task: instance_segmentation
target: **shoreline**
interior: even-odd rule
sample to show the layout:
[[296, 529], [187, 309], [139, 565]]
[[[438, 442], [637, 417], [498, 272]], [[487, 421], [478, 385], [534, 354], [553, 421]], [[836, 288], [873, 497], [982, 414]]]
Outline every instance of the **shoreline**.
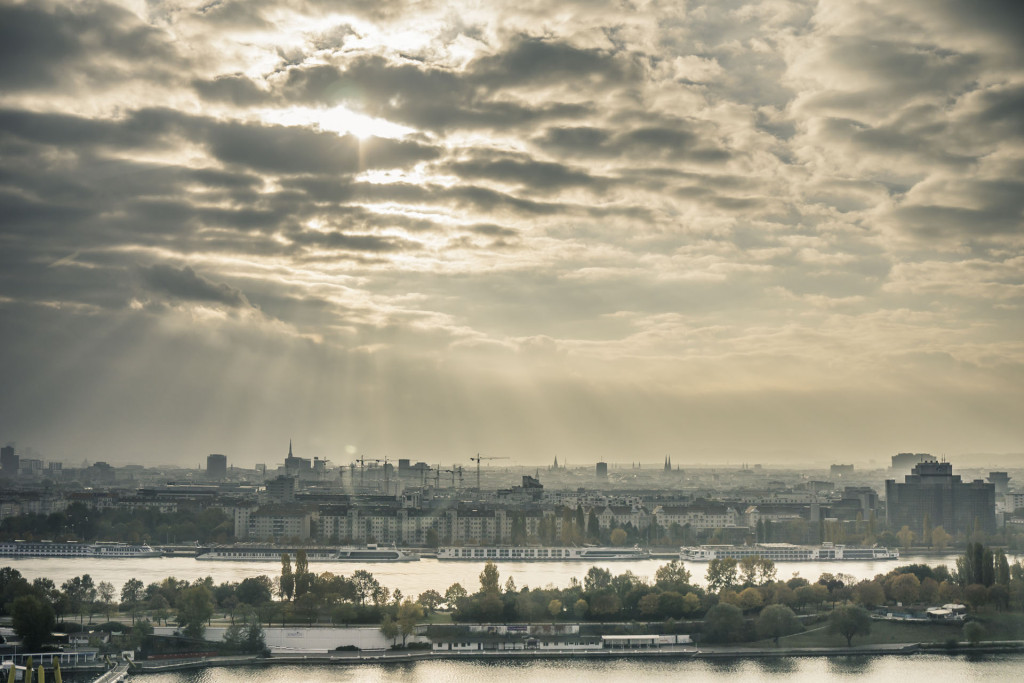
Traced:
[[793, 648], [670, 647], [653, 649], [574, 651], [476, 651], [470, 652], [428, 651], [370, 654], [334, 655], [330, 654], [257, 656], [194, 659], [177, 662], [135, 662], [130, 669], [130, 674], [140, 675], [212, 668], [231, 668], [253, 666], [264, 668], [283, 665], [354, 666], [369, 664], [405, 664], [423, 661], [515, 661], [640, 659], [683, 660], [761, 659], [862, 656], [910, 656], [920, 654], [957, 656], [968, 654], [1024, 654], [1024, 641], [1008, 641], [973, 646], [962, 644], [952, 647], [937, 644], [909, 643], [880, 644], [847, 647]]

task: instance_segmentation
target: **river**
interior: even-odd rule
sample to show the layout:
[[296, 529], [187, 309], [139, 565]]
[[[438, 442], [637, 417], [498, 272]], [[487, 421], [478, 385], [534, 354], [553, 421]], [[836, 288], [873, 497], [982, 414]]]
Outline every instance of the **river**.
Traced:
[[[148, 584], [171, 576], [189, 581], [211, 575], [216, 583], [238, 582], [246, 578], [260, 575], [279, 576], [281, 569], [280, 562], [199, 561], [188, 557], [111, 559], [53, 558], [0, 558], [0, 565], [13, 567], [29, 580], [39, 577], [49, 578], [58, 585], [75, 576], [89, 574], [95, 582], [106, 581], [112, 583], [118, 591], [129, 578], [137, 578]], [[442, 592], [453, 583], [458, 582], [471, 592], [477, 590], [483, 562], [439, 561], [435, 559], [424, 559], [417, 562], [391, 563], [362, 563], [310, 562], [310, 569], [317, 573], [328, 571], [348, 576], [357, 569], [369, 570], [381, 584], [393, 590], [398, 588], [405, 596], [414, 596], [430, 588]], [[795, 574], [813, 581], [823, 572], [850, 574], [858, 580], [885, 573], [898, 566], [915, 563], [955, 566], [956, 554], [943, 555], [906, 555], [897, 561], [778, 562], [778, 579], [787, 580]], [[502, 584], [511, 576], [518, 587], [568, 586], [572, 576], [581, 581], [592, 564], [583, 562], [503, 562], [498, 564]], [[598, 564], [617, 574], [629, 570], [644, 578], [653, 579], [656, 569], [669, 561], [652, 559], [640, 561], [617, 561]], [[687, 566], [697, 582], [704, 583], [707, 563], [688, 562]]]
[[627, 659], [608, 661], [581, 660], [472, 662], [460, 661], [428, 661], [409, 664], [342, 666], [278, 666], [271, 668], [212, 669], [172, 674], [150, 674], [129, 677], [129, 683], [277, 683], [281, 681], [303, 681], [308, 683], [399, 681], [403, 683], [440, 682], [506, 683], [515, 680], [603, 683], [619, 683], [624, 680], [664, 681], [691, 680], [730, 683], [734, 681], [808, 683], [859, 678], [901, 682], [1018, 681], [1024, 669], [1024, 655], [973, 656], [913, 655], [909, 656], [870, 656], [678, 661], [658, 661]]

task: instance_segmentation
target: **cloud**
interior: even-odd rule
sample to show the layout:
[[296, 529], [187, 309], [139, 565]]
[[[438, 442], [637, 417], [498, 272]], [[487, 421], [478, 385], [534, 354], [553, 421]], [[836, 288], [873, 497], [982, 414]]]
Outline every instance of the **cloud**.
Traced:
[[162, 264], [155, 264], [151, 266], [140, 268], [140, 274], [145, 285], [151, 292], [177, 299], [191, 301], [217, 303], [233, 308], [248, 307], [249, 303], [242, 292], [223, 283], [215, 283], [195, 273], [191, 267], [185, 266], [178, 268]]
[[[1021, 35], [1017, 3], [910, 0], [645, 3], [642, 10], [617, 2], [491, 3], [355, 2], [228, 0], [212, 3], [1, 3], [0, 37], [0, 85], [0, 315], [14, 334], [0, 339], [0, 382], [22, 388], [0, 403], [10, 437], [54, 451], [95, 442], [128, 422], [145, 426], [123, 437], [117, 454], [136, 458], [132, 440], [167, 433], [160, 458], [232, 442], [255, 462], [277, 457], [260, 449], [289, 431], [307, 431], [328, 457], [336, 443], [427, 458], [486, 443], [520, 458], [555, 445], [575, 458], [726, 447], [754, 453], [764, 443], [818, 455], [828, 434], [830, 451], [860, 458], [934, 438], [928, 427], [941, 420], [944, 440], [988, 451], [1019, 442], [1024, 368], [1020, 258], [1024, 242]], [[151, 416], [197, 426], [187, 443]], [[80, 409], [97, 398], [118, 420]], [[863, 423], [851, 431], [846, 401], [856, 402]], [[700, 415], [683, 428], [678, 415]]]

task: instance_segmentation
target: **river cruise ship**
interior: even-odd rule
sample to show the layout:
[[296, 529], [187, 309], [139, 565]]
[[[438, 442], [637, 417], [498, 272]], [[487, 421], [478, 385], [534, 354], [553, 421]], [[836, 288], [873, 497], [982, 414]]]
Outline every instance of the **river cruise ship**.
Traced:
[[135, 545], [113, 542], [81, 543], [73, 542], [31, 541], [16, 540], [11, 542], [0, 542], [0, 556], [11, 557], [70, 557], [93, 558], [138, 558], [163, 556], [163, 552], [145, 544]]
[[748, 546], [718, 545], [704, 545], [697, 547], [681, 547], [679, 559], [689, 561], [706, 561], [729, 558], [739, 560], [747, 557], [758, 556], [775, 562], [784, 561], [802, 562], [807, 561], [858, 561], [891, 560], [899, 559], [899, 549], [852, 547], [824, 542], [821, 546], [803, 546], [784, 543], [762, 543]]
[[442, 560], [546, 561], [589, 561], [593, 562], [615, 560], [643, 560], [651, 558], [648, 550], [638, 548], [576, 547], [512, 547], [494, 546], [492, 547], [440, 547], [437, 552], [437, 559]]
[[280, 561], [282, 554], [286, 553], [294, 558], [298, 550], [304, 550], [308, 561], [323, 562], [394, 562], [417, 561], [421, 558], [416, 554], [394, 548], [382, 548], [372, 544], [367, 546], [334, 548], [306, 548], [259, 546], [219, 546], [197, 556], [196, 559], [206, 561]]

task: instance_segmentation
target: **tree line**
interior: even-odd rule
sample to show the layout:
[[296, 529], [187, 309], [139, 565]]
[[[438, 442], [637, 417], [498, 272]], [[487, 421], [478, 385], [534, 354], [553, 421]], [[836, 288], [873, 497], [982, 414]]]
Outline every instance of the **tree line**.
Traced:
[[59, 620], [83, 626], [103, 614], [109, 622], [112, 612], [134, 625], [174, 623], [183, 637], [199, 639], [216, 614], [227, 621], [229, 643], [240, 651], [262, 648], [263, 624], [376, 624], [390, 637], [406, 639], [417, 623], [444, 609], [454, 623], [539, 621], [696, 623], [707, 639], [724, 642], [785, 635], [783, 631], [799, 627], [799, 619], [826, 609], [860, 624], [864, 613], [886, 605], [921, 606], [963, 602], [973, 610], [1024, 611], [1024, 564], [1010, 562], [1001, 551], [972, 544], [951, 570], [944, 566], [904, 565], [862, 581], [841, 573], [822, 573], [814, 583], [798, 575], [782, 581], [773, 562], [759, 557], [713, 560], [708, 564], [706, 585], [698, 585], [684, 563], [676, 560], [658, 567], [652, 581], [628, 571], [616, 574], [602, 567], [590, 567], [581, 580], [573, 578], [565, 588], [517, 586], [512, 576], [502, 582], [497, 564], [486, 562], [473, 593], [459, 583], [409, 596], [381, 584], [368, 570], [357, 570], [348, 575], [311, 571], [305, 551], [281, 555], [281, 574], [215, 584], [211, 576], [190, 582], [170, 577], [147, 585], [134, 577], [118, 589], [85, 573], [58, 586], [45, 577], [29, 581], [11, 567], [0, 568], [0, 613], [12, 616], [14, 627], [28, 647], [41, 645]]

